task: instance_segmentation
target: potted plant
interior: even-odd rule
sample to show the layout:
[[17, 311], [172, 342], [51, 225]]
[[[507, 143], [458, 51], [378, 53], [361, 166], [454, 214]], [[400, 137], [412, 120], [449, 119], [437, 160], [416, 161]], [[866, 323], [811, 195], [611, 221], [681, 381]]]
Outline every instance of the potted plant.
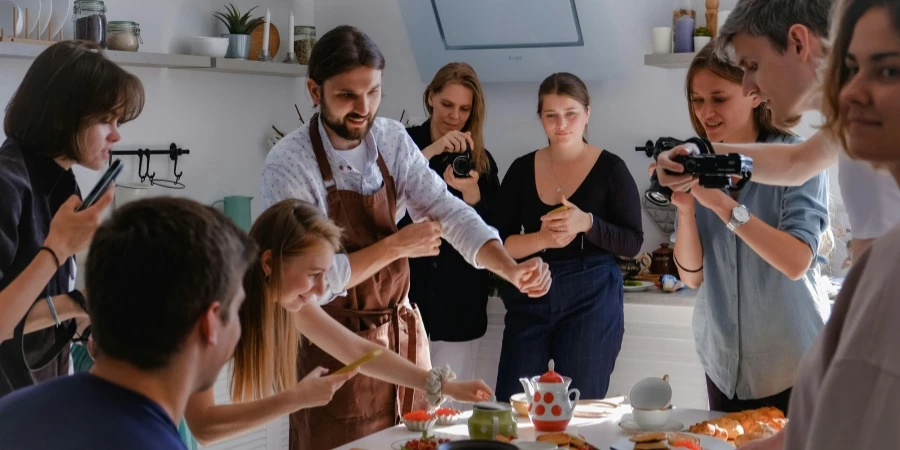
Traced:
[[711, 33], [709, 29], [705, 27], [700, 27], [695, 30], [693, 39], [694, 43], [694, 51], [698, 52], [710, 42], [712, 38]]
[[264, 18], [257, 18], [251, 19], [250, 14], [256, 7], [252, 8], [243, 15], [240, 12], [234, 5], [230, 4], [226, 7], [228, 13], [217, 12], [212, 14], [227, 27], [228, 33], [221, 36], [229, 38], [228, 50], [225, 57], [235, 59], [248, 59], [251, 38], [251, 34], [255, 28], [263, 22]]

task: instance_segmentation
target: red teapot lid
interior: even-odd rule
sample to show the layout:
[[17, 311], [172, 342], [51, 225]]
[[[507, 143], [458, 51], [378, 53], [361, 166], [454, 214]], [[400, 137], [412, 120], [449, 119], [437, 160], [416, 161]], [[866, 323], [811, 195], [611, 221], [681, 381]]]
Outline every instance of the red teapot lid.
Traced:
[[561, 375], [554, 371], [554, 361], [551, 359], [548, 364], [549, 371], [540, 376], [538, 382], [545, 383], [563, 383], [564, 381]]

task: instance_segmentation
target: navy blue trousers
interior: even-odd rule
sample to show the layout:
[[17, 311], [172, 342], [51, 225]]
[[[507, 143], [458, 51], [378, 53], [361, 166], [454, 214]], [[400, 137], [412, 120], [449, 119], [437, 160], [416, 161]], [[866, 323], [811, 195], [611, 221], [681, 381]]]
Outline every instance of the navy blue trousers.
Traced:
[[533, 299], [521, 294], [510, 285], [504, 286], [503, 299], [507, 309], [496, 391], [498, 401], [507, 401], [511, 395], [524, 391], [519, 379], [546, 373], [549, 360], [554, 359], [556, 372], [573, 379], [571, 387], [579, 389], [582, 399], [600, 399], [606, 396], [610, 377], [620, 350], [624, 331], [623, 304], [623, 282], [620, 270], [611, 255], [599, 255], [550, 263], [552, 282], [551, 289], [544, 297]]

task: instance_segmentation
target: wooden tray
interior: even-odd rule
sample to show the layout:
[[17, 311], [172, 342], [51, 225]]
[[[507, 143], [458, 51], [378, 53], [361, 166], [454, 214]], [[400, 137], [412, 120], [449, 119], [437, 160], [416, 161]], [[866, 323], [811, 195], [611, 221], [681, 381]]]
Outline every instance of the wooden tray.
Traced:
[[[260, 24], [251, 34], [251, 40], [248, 58], [251, 61], [255, 61], [258, 59], [262, 46], [264, 30], [264, 24]], [[281, 38], [278, 30], [274, 23], [270, 23], [269, 50], [270, 56], [275, 58], [280, 47]]]

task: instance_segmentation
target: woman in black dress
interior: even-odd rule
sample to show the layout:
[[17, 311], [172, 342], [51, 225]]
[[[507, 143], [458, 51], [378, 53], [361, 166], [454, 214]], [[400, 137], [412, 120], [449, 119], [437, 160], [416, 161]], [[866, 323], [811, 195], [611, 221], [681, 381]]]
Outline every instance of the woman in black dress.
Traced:
[[584, 137], [590, 114], [590, 99], [586, 86], [577, 76], [567, 73], [556, 73], [544, 80], [539, 89], [538, 113], [549, 142], [548, 146], [517, 159], [505, 175], [497, 204], [497, 227], [511, 256], [521, 260], [537, 254], [549, 263], [554, 282], [545, 297], [533, 299], [504, 288], [503, 299], [507, 310], [496, 392], [500, 400], [523, 390], [518, 378], [546, 373], [548, 361], [553, 358], [557, 372], [572, 378], [572, 386], [580, 390], [582, 398], [595, 399], [605, 396], [623, 337], [623, 280], [613, 255], [633, 256], [639, 252], [643, 241], [639, 195], [634, 181], [624, 162], [611, 152], [590, 145]]
[[[443, 177], [451, 193], [473, 207], [488, 224], [492, 224], [492, 214], [500, 184], [497, 165], [483, 144], [483, 128], [485, 117], [484, 97], [476, 73], [467, 63], [450, 63], [439, 70], [425, 92], [423, 98], [429, 119], [420, 126], [411, 127], [406, 130], [429, 162], [430, 168]], [[411, 281], [409, 297], [420, 309], [429, 338], [433, 366], [449, 364], [461, 379], [475, 379], [475, 362], [478, 351], [478, 341], [485, 333], [487, 325], [486, 307], [489, 294], [489, 272], [473, 268], [447, 241], [442, 241], [439, 256], [410, 259]], [[466, 154], [466, 148], [471, 150], [471, 168], [465, 178], [454, 174], [451, 161]], [[400, 227], [411, 224], [408, 214], [400, 223]]]

